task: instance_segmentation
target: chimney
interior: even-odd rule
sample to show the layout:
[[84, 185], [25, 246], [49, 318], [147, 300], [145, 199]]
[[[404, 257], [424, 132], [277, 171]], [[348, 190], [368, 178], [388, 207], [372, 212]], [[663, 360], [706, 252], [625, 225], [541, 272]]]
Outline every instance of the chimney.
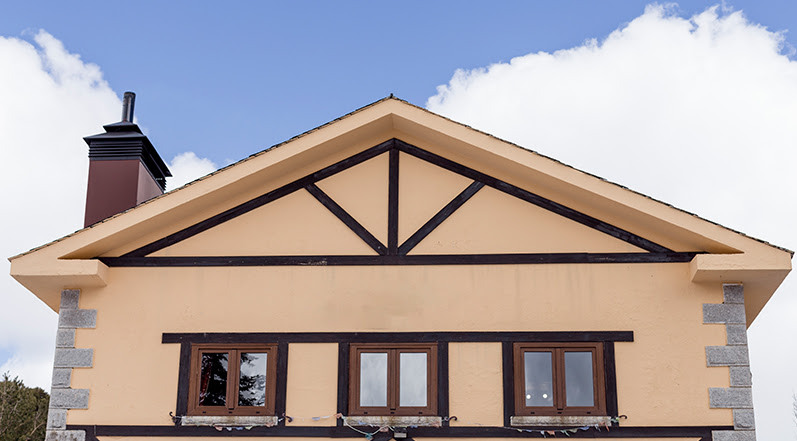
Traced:
[[134, 92], [125, 92], [123, 102], [121, 122], [103, 126], [106, 133], [85, 137], [84, 141], [88, 144], [90, 160], [84, 226], [88, 226], [120, 212], [124, 211], [163, 193], [165, 189], [165, 178], [172, 176], [167, 167], [149, 140], [133, 122], [135, 96]]

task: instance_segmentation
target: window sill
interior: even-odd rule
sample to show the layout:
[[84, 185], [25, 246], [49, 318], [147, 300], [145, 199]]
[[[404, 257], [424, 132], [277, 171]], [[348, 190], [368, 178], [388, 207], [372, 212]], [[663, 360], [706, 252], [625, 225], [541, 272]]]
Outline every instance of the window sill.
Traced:
[[184, 426], [202, 426], [225, 427], [244, 427], [265, 426], [269, 427], [277, 425], [278, 420], [276, 416], [183, 416], [181, 424]]
[[553, 427], [575, 427], [601, 425], [609, 425], [611, 422], [611, 417], [607, 416], [512, 416], [509, 423], [513, 426]]
[[418, 426], [427, 427], [440, 427], [442, 424], [442, 417], [436, 416], [348, 416], [346, 419], [347, 424], [355, 426], [374, 426], [385, 427], [383, 426], [400, 427]]

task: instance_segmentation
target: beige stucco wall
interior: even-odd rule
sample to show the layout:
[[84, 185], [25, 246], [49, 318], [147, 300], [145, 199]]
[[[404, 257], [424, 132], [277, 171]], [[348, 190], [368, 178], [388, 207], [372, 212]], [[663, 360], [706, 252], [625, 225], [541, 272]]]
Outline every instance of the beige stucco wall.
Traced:
[[[634, 330], [635, 342], [616, 344], [619, 413], [628, 415], [627, 425], [728, 425], [732, 419], [730, 409], [708, 409], [707, 386], [728, 387], [727, 368], [705, 368], [704, 346], [725, 344], [724, 328], [702, 324], [702, 303], [721, 303], [721, 288], [688, 282], [688, 264], [663, 264], [627, 264], [390, 267], [133, 268], [111, 268], [108, 287], [83, 290], [80, 308], [98, 309], [97, 329], [78, 329], [76, 346], [95, 348], [94, 368], [74, 370], [72, 388], [91, 388], [90, 409], [69, 411], [69, 424], [169, 424], [176, 400], [179, 344], [161, 344], [162, 332], [441, 331], [553, 331]], [[330, 393], [334, 388], [337, 361], [328, 344], [313, 349], [310, 344], [290, 348], [291, 358], [317, 361], [309, 370], [291, 366], [288, 392], [288, 405], [297, 412], [296, 417], [324, 416], [336, 412]], [[468, 377], [470, 385], [451, 384], [451, 406], [480, 421], [493, 421], [500, 410], [500, 401], [488, 400], [481, 409], [468, 402], [467, 392], [494, 389], [499, 385], [495, 373], [500, 367], [500, 355], [492, 345], [452, 345], [450, 365], [453, 381]], [[310, 379], [321, 389], [323, 398], [315, 401], [300, 379]], [[489, 373], [474, 375], [482, 368]]]
[[449, 407], [450, 415], [456, 416], [457, 420], [450, 422], [451, 426], [471, 426], [475, 425], [496, 426], [503, 426], [503, 405], [502, 358], [501, 343], [450, 343], [449, 348]]
[[[286, 422], [286, 425], [313, 426], [332, 426], [336, 425], [337, 386], [338, 344], [298, 344], [289, 344], [287, 389], [290, 393], [286, 395], [286, 414], [293, 418], [293, 422]], [[320, 418], [315, 421], [313, 417]]]

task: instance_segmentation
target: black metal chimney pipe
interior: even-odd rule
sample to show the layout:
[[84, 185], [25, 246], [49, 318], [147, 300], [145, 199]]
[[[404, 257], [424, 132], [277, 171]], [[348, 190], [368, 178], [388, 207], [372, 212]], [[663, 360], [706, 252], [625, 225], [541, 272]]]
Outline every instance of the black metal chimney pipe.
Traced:
[[122, 111], [122, 122], [133, 122], [134, 109], [135, 103], [135, 93], [129, 91], [124, 93]]

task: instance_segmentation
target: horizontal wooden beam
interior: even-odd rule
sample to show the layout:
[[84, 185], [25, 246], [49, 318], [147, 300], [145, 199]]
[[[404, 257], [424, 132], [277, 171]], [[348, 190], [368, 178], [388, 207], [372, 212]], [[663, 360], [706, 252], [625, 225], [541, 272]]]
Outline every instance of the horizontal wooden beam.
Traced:
[[[364, 438], [362, 434], [349, 428], [340, 426], [321, 427], [317, 426], [296, 426], [254, 427], [244, 430], [220, 431], [213, 427], [206, 427], [151, 425], [73, 425], [69, 424], [67, 430], [86, 430], [86, 439], [92, 441], [104, 437], [264, 437]], [[609, 430], [592, 428], [567, 434], [573, 438], [687, 438], [697, 438], [710, 440], [712, 431], [725, 430], [733, 430], [733, 426], [649, 426], [627, 427], [619, 426]], [[539, 428], [533, 431], [522, 431], [517, 428], [481, 426], [459, 426], [457, 427], [419, 427], [407, 428], [407, 440], [413, 437], [424, 438], [450, 437], [455, 438], [538, 438], [551, 437], [541, 432], [553, 428]], [[375, 435], [374, 439], [379, 441], [392, 439], [392, 431]], [[369, 430], [374, 428], [363, 428]]]
[[495, 265], [518, 264], [586, 264], [690, 262], [698, 252], [641, 253], [543, 253], [521, 254], [462, 254], [418, 255], [341, 255], [319, 256], [219, 256], [135, 257], [102, 257], [98, 259], [109, 267], [205, 267], [228, 266], [350, 266], [401, 265]]
[[427, 342], [561, 342], [599, 342], [608, 341], [631, 342], [634, 338], [633, 331], [552, 331], [518, 332], [491, 331], [483, 332], [470, 331], [458, 332], [452, 331], [442, 332], [290, 332], [238, 333], [162, 333], [162, 343], [278, 343], [282, 342], [297, 343], [368, 343]]

